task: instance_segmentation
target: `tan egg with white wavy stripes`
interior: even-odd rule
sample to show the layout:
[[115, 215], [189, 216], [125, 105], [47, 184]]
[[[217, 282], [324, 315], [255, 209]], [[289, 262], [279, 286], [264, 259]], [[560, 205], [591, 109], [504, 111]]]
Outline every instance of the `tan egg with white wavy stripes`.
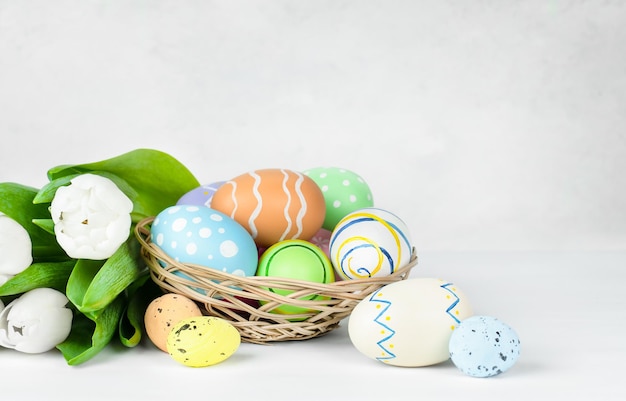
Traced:
[[325, 218], [326, 208], [324, 196], [318, 185], [309, 177], [299, 172], [287, 169], [274, 169], [270, 168], [251, 171], [236, 177], [224, 183], [214, 194], [211, 205], [212, 208], [228, 215], [243, 226], [252, 236], [258, 246], [267, 247], [280, 241], [290, 239], [298, 239], [307, 240], [313, 237], [321, 227]]

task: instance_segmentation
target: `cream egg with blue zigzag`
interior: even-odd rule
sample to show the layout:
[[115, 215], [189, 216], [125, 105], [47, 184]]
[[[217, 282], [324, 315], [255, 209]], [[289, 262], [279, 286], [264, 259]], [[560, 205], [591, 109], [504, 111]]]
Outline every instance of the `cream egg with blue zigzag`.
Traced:
[[449, 360], [449, 342], [453, 333], [464, 319], [472, 316], [472, 310], [465, 294], [452, 282], [434, 278], [411, 278], [386, 285], [366, 297], [357, 304], [351, 313], [348, 324], [348, 332], [351, 341], [358, 351], [370, 358], [389, 365], [407, 367], [416, 367], [433, 365]]

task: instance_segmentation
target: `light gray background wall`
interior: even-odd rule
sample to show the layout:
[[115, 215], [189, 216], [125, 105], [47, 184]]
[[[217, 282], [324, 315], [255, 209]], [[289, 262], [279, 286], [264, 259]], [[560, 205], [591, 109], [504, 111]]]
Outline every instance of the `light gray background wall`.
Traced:
[[252, 169], [274, 167], [301, 169], [326, 165], [345, 167], [362, 175], [373, 190], [376, 204], [399, 214], [411, 228], [417, 250], [626, 249], [626, 188], [622, 172], [626, 169], [626, 2], [617, 1], [317, 1], [72, 1], [0, 0], [0, 181], [15, 181], [38, 187], [46, 183], [45, 170], [56, 165], [97, 161], [140, 147], [158, 148], [179, 158], [205, 183], [229, 178]]

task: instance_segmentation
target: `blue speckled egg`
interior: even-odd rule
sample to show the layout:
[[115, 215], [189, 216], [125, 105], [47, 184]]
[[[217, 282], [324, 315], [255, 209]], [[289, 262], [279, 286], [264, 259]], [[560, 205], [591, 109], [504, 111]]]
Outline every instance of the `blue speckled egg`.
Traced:
[[207, 207], [186, 205], [170, 206], [158, 214], [152, 224], [151, 229], [152, 241], [157, 245], [169, 256], [179, 262], [196, 264], [216, 269], [232, 274], [242, 276], [251, 276], [255, 274], [258, 262], [258, 253], [256, 245], [250, 234], [238, 223], [227, 215]]
[[211, 201], [215, 192], [220, 186], [224, 184], [224, 181], [219, 181], [214, 183], [203, 185], [193, 189], [186, 193], [177, 201], [176, 205], [193, 205], [210, 207]]
[[473, 316], [463, 320], [452, 334], [449, 341], [450, 358], [457, 368], [467, 375], [475, 377], [488, 377], [497, 375], [506, 371], [514, 365], [520, 356], [520, 341], [518, 336], [512, 328], [494, 317], [486, 316]]

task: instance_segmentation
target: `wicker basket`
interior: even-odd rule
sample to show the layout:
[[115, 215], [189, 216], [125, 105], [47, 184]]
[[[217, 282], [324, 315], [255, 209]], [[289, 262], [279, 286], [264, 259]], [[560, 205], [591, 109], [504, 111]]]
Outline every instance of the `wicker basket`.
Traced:
[[[274, 341], [302, 340], [317, 337], [327, 333], [338, 327], [341, 320], [348, 316], [356, 305], [367, 296], [387, 284], [406, 279], [412, 269], [418, 262], [414, 251], [409, 263], [388, 276], [354, 280], [347, 280], [324, 284], [278, 277], [264, 277], [258, 276], [242, 277], [196, 265], [179, 263], [169, 257], [157, 246], [150, 241], [150, 226], [155, 217], [149, 217], [139, 222], [135, 228], [135, 234], [141, 245], [141, 255], [149, 267], [152, 279], [163, 291], [184, 295], [198, 303], [204, 314], [226, 319], [238, 329], [244, 342], [263, 344]], [[306, 308], [306, 313], [285, 315], [269, 312], [274, 308], [285, 304]], [[279, 295], [268, 288], [294, 291], [287, 296]], [[317, 300], [303, 299], [316, 294], [320, 295]]]

